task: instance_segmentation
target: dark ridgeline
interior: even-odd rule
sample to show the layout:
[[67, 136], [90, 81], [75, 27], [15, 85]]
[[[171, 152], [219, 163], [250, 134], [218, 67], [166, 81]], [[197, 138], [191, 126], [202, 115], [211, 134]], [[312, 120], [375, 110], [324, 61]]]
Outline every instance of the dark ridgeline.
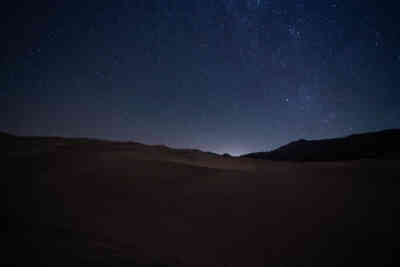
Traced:
[[[114, 266], [118, 267], [151, 266], [355, 266], [363, 265], [395, 266], [395, 217], [399, 206], [398, 161], [377, 160], [332, 164], [328, 163], [308, 164], [262, 162], [254, 160], [254, 164], [268, 167], [264, 170], [248, 171], [220, 170], [164, 161], [162, 157], [198, 158], [195, 150], [174, 150], [159, 146], [148, 146], [136, 143], [112, 142], [82, 138], [38, 137], [19, 137], [0, 133], [2, 172], [2, 189], [6, 191], [6, 230], [1, 239], [6, 247], [0, 266]], [[303, 160], [353, 159], [366, 157], [395, 158], [399, 149], [397, 142], [400, 130], [389, 130], [381, 132], [356, 135], [337, 139], [314, 141], [300, 140], [272, 152], [252, 155], [279, 155], [280, 159]], [[202, 249], [197, 255], [221, 253], [222, 264], [194, 265], [186, 264], [187, 259], [201, 262], [203, 258], [189, 258], [196, 248]], [[265, 255], [264, 265], [234, 263], [238, 260], [252, 261], [251, 255]], [[147, 154], [163, 155], [153, 160], [141, 160]], [[183, 249], [169, 255], [168, 246]], [[228, 154], [221, 157], [224, 161], [234, 160]], [[145, 239], [140, 239], [141, 232], [147, 233]], [[133, 152], [137, 152], [139, 156], [132, 159]], [[180, 225], [190, 227], [182, 231]], [[155, 250], [160, 242], [162, 249]], [[181, 248], [181, 240], [187, 240]], [[235, 158], [239, 162], [248, 160]], [[154, 243], [149, 245], [147, 239]]]
[[[44, 178], [46, 172], [52, 168], [59, 168], [62, 173], [66, 168], [55, 167], [59, 158], [64, 164], [73, 161], [73, 157], [80, 155], [80, 160], [84, 160], [104, 149], [118, 150], [121, 146], [136, 145], [136, 143], [123, 143], [84, 138], [43, 137], [37, 136], [17, 136], [6, 133], [0, 131], [0, 144], [1, 148], [0, 159], [2, 166], [2, 175], [1, 183], [6, 197], [5, 218], [5, 230], [2, 234], [2, 240], [6, 247], [0, 261], [0, 266], [25, 266], [29, 265], [70, 267], [71, 266], [89, 266], [94, 267], [105, 266], [128, 267], [164, 267], [172, 265], [161, 263], [156, 257], [149, 263], [138, 263], [132, 255], [119, 253], [131, 245], [106, 238], [98, 234], [71, 227], [71, 219], [66, 213], [64, 204], [57, 199], [57, 193], [49, 191], [48, 187], [49, 181]], [[63, 145], [61, 149], [56, 149], [59, 144]], [[101, 203], [101, 198], [97, 196], [97, 200]], [[82, 203], [87, 200], [83, 197]], [[57, 181], [60, 177], [54, 177]], [[97, 182], [93, 181], [93, 186]]]
[[242, 155], [242, 157], [271, 160], [292, 161], [333, 161], [354, 160], [370, 158], [371, 159], [400, 159], [400, 129], [392, 129], [382, 131], [351, 135], [347, 137], [330, 139], [316, 140], [306, 140], [302, 139], [295, 141], [271, 151], [267, 152], [259, 152]]

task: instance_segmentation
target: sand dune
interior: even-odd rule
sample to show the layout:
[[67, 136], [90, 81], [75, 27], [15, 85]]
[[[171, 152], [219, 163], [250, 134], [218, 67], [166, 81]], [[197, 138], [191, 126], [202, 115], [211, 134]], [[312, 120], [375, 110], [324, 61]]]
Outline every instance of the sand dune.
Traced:
[[394, 262], [394, 215], [398, 207], [398, 182], [400, 166], [398, 161], [362, 160], [347, 162], [301, 163], [277, 162], [253, 159], [226, 157], [194, 150], [177, 150], [165, 147], [85, 139], [6, 137], [7, 141], [1, 136], [4, 149], [1, 157], [5, 167], [2, 181], [7, 191], [7, 208], [8, 226], [6, 238], [8, 246], [5, 261], [10, 264], [25, 265], [26, 260], [46, 266], [169, 266], [352, 266], [369, 263], [378, 266], [388, 266]]

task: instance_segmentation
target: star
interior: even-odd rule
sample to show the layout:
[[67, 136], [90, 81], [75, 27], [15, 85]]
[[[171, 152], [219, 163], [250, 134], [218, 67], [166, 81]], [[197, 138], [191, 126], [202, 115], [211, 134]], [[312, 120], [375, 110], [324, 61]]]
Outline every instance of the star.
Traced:
[[[45, 4], [31, 5], [34, 9], [12, 15], [9, 33], [26, 32], [22, 40], [11, 40], [6, 57], [8, 61], [2, 84], [8, 97], [4, 98], [2, 89], [0, 104], [10, 106], [24, 105], [26, 114], [30, 114], [31, 123], [21, 123], [21, 133], [28, 134], [30, 125], [43, 125], [48, 128], [58, 128], [58, 134], [62, 135], [66, 129], [54, 124], [46, 125], [57, 115], [40, 113], [34, 109], [36, 103], [43, 103], [42, 110], [54, 110], [52, 103], [62, 103], [61, 94], [47, 95], [55, 86], [59, 90], [68, 90], [71, 97], [80, 96], [83, 89], [95, 99], [111, 97], [115, 106], [125, 105], [131, 116], [147, 123], [141, 128], [137, 125], [114, 125], [139, 132], [144, 142], [158, 140], [146, 139], [148, 133], [162, 130], [160, 125], [172, 123], [181, 137], [187, 136], [187, 142], [201, 139], [196, 133], [196, 125], [187, 128], [186, 122], [204, 118], [201, 126], [204, 130], [220, 124], [220, 135], [231, 138], [234, 134], [230, 124], [224, 119], [229, 111], [239, 115], [236, 124], [245, 142], [253, 142], [252, 135], [268, 131], [277, 120], [282, 123], [273, 128], [269, 142], [276, 146], [297, 138], [296, 125], [308, 125], [307, 133], [319, 132], [321, 138], [327, 136], [348, 134], [349, 126], [361, 131], [368, 131], [377, 127], [388, 128], [398, 127], [400, 75], [396, 75], [400, 66], [399, 41], [396, 37], [398, 18], [392, 15], [387, 1], [379, 1], [375, 7], [369, 3], [359, 5], [351, 1], [283, 1], [275, 0], [167, 1], [146, 0], [144, 4], [136, 4], [132, 1], [111, 1], [106, 8], [100, 0], [98, 8], [85, 7], [84, 16], [71, 16], [81, 4], [76, 0], [72, 0], [63, 8], [54, 7], [50, 16], [37, 20], [26, 14], [39, 14]], [[85, 103], [81, 100], [82, 110], [90, 104], [93, 113], [104, 114], [110, 111], [98, 103]], [[109, 125], [100, 122], [97, 128], [86, 134], [107, 135]], [[16, 122], [21, 120], [21, 112], [16, 112], [6, 120]], [[205, 138], [203, 146], [211, 150], [217, 147]], [[158, 116], [163, 105], [174, 110]], [[260, 110], [268, 110], [268, 122], [261, 114]], [[159, 134], [167, 139], [173, 136], [167, 131]], [[127, 134], [117, 129], [115, 134], [123, 138]], [[284, 131], [288, 132], [286, 139], [276, 138]], [[58, 113], [58, 121], [71, 118]], [[95, 90], [112, 85], [113, 90]], [[71, 129], [69, 134], [79, 133], [80, 129]], [[353, 21], [360, 21], [366, 25], [359, 27]], [[266, 143], [260, 142], [253, 146], [263, 147]], [[83, 124], [87, 122], [82, 117], [77, 117]], [[397, 115], [397, 120], [393, 119], [392, 113]], [[177, 146], [184, 144], [177, 140]], [[180, 118], [173, 114], [183, 114]]]

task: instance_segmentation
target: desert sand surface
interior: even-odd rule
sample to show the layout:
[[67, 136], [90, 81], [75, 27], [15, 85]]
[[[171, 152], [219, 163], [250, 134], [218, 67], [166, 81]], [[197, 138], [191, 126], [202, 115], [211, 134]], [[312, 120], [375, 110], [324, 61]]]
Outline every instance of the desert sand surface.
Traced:
[[3, 171], [1, 180], [6, 192], [6, 204], [7, 229], [5, 236], [6, 252], [2, 262], [11, 266], [24, 266], [28, 263], [43, 266], [300, 266], [359, 266], [367, 264], [374, 266], [394, 266], [396, 242], [394, 235], [396, 225], [394, 216], [399, 207], [399, 181], [400, 165], [398, 160], [364, 160], [310, 163], [282, 162], [255, 159], [227, 157], [195, 150], [178, 150], [160, 146], [149, 146], [133, 142], [127, 143], [85, 139], [43, 138], [14, 137], [1, 135]]

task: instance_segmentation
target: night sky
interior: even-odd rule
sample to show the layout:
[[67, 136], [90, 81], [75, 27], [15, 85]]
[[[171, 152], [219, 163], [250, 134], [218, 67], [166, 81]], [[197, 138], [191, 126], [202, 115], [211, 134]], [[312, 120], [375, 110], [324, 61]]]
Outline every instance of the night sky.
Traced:
[[400, 127], [400, 21], [398, 1], [270, 0], [177, 0], [71, 1], [11, 1], [2, 7], [1, 15], [0, 130], [19, 135], [34, 135], [101, 138], [115, 140], [129, 140], [150, 144], [161, 144], [181, 148], [193, 148], [220, 153], [238, 154], [272, 149], [297, 139], [316, 139], [343, 136], [355, 133]]

